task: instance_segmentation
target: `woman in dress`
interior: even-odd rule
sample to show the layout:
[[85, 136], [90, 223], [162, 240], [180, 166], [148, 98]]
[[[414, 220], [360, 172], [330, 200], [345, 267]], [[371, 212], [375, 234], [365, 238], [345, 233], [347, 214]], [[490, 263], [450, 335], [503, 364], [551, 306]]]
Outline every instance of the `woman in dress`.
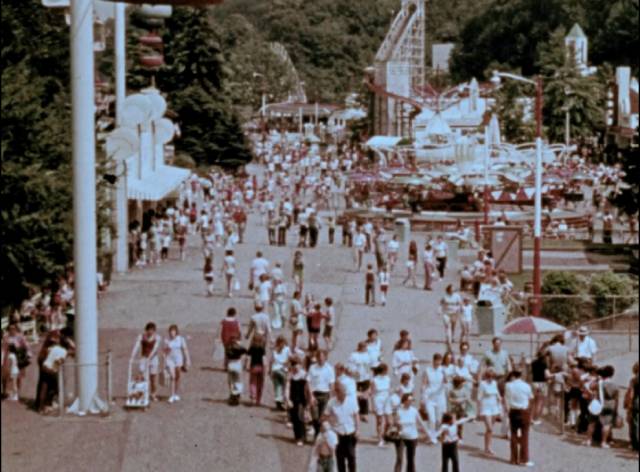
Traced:
[[425, 274], [424, 289], [428, 291], [432, 290], [432, 274], [435, 268], [435, 257], [434, 252], [430, 243], [426, 243], [423, 253], [423, 262]]
[[449, 284], [446, 288], [445, 294], [440, 301], [441, 312], [442, 314], [445, 331], [445, 337], [447, 344], [449, 350], [451, 346], [454, 341], [455, 331], [456, 325], [462, 309], [462, 300], [459, 293], [454, 292], [453, 285]]
[[372, 382], [372, 394], [374, 411], [376, 418], [376, 428], [380, 447], [384, 447], [384, 441], [383, 437], [384, 433], [384, 429], [385, 414], [384, 409], [390, 394], [391, 388], [391, 380], [388, 374], [388, 366], [383, 363], [374, 369], [374, 376]]
[[295, 285], [295, 290], [303, 294], [304, 282], [304, 264], [303, 255], [301, 251], [297, 250], [294, 254], [293, 267], [293, 278]]
[[398, 347], [393, 353], [392, 366], [394, 374], [398, 379], [401, 378], [402, 374], [406, 374], [410, 375], [411, 381], [411, 385], [413, 385], [413, 380], [414, 376], [417, 372], [417, 367], [418, 361], [411, 348], [411, 341], [408, 339], [403, 339], [400, 343]]
[[289, 415], [290, 422], [292, 423], [295, 440], [298, 446], [303, 446], [306, 434], [305, 415], [305, 411], [310, 402], [311, 394], [307, 380], [307, 373], [302, 367], [298, 359], [294, 358], [291, 361], [290, 371], [287, 382], [285, 392], [286, 403]]
[[169, 404], [181, 400], [178, 394], [180, 377], [180, 372], [186, 372], [190, 366], [191, 362], [189, 353], [185, 338], [179, 334], [178, 326], [174, 324], [169, 327], [168, 336], [164, 341], [165, 368], [168, 372], [170, 380], [170, 386], [171, 394], [168, 400]]
[[284, 410], [284, 389], [287, 379], [288, 366], [291, 355], [291, 351], [287, 345], [285, 337], [281, 335], [275, 340], [275, 346], [271, 354], [270, 370], [270, 374], [274, 390], [274, 398], [277, 409], [281, 411]]
[[498, 389], [498, 385], [494, 373], [492, 369], [488, 369], [484, 374], [478, 388], [477, 396], [479, 407], [478, 406], [479, 415], [485, 425], [484, 442], [484, 452], [490, 455], [494, 455], [491, 446], [493, 427], [496, 418], [502, 415], [502, 407], [501, 409], [502, 400]]
[[223, 264], [223, 270], [225, 274], [226, 283], [227, 291], [227, 295], [230, 299], [233, 295], [234, 285], [240, 285], [235, 283], [236, 269], [236, 262], [233, 250], [226, 250], [224, 259]]
[[139, 361], [138, 366], [140, 373], [144, 373], [148, 368], [149, 374], [151, 400], [157, 401], [156, 388], [157, 382], [157, 378], [159, 371], [159, 359], [158, 354], [161, 347], [162, 340], [161, 336], [156, 333], [156, 325], [152, 322], [148, 322], [145, 327], [144, 332], [137, 337], [130, 357], [130, 362]]
[[417, 287], [416, 274], [418, 255], [417, 244], [415, 240], [411, 240], [409, 244], [408, 252], [407, 267], [407, 276], [404, 280], [402, 285], [407, 285], [407, 282], [411, 281], [414, 288]]
[[273, 286], [272, 293], [273, 299], [274, 317], [272, 325], [274, 329], [279, 329], [283, 326], [283, 321], [285, 318], [285, 311], [286, 303], [285, 299], [286, 293], [286, 286], [284, 282], [280, 279], [274, 277], [273, 282]]

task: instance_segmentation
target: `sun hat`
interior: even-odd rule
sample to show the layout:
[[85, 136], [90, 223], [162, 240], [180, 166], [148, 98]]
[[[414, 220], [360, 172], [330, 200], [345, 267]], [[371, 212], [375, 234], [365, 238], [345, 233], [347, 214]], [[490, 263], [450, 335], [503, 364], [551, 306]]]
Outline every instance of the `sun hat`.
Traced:
[[581, 335], [588, 335], [589, 333], [589, 329], [585, 326], [581, 326], [578, 330], [578, 334]]

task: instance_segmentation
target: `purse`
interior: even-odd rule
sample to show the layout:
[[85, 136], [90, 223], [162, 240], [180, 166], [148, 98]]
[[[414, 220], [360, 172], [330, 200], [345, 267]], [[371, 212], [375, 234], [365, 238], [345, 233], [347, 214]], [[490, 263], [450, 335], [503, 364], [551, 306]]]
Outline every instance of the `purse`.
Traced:
[[588, 409], [589, 413], [595, 416], [600, 415], [603, 409], [603, 401], [602, 382], [600, 379], [598, 382], [598, 397], [593, 398], [589, 404]]

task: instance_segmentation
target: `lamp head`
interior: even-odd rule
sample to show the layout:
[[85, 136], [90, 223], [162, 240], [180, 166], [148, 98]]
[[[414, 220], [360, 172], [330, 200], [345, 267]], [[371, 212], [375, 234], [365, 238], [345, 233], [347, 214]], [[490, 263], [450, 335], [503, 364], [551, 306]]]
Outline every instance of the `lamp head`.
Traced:
[[498, 71], [494, 70], [492, 74], [491, 81], [494, 85], [500, 85], [500, 84], [502, 80]]

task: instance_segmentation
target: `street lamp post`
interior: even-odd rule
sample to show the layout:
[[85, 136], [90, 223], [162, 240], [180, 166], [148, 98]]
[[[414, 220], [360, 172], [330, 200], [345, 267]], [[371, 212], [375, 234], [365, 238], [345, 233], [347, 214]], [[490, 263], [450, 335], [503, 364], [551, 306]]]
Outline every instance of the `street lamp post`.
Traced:
[[71, 62], [72, 119], [73, 204], [74, 216], [74, 245], [75, 297], [75, 328], [77, 349], [78, 379], [78, 397], [70, 410], [82, 415], [100, 408], [101, 402], [97, 398], [98, 382], [98, 337], [97, 314], [97, 264], [96, 255], [97, 247], [95, 148], [94, 56], [93, 45], [93, 0], [71, 0], [71, 29], [70, 40]]
[[541, 309], [541, 287], [542, 283], [541, 268], [542, 215], [542, 155], [543, 151], [542, 130], [543, 82], [540, 75], [534, 80], [529, 79], [513, 74], [494, 71], [492, 81], [495, 83], [500, 83], [502, 77], [534, 85], [536, 93], [535, 100], [536, 137], [535, 168], [534, 174], [535, 178], [534, 209], [534, 244], [533, 267], [533, 286], [534, 302], [532, 306], [532, 314], [539, 317]]

